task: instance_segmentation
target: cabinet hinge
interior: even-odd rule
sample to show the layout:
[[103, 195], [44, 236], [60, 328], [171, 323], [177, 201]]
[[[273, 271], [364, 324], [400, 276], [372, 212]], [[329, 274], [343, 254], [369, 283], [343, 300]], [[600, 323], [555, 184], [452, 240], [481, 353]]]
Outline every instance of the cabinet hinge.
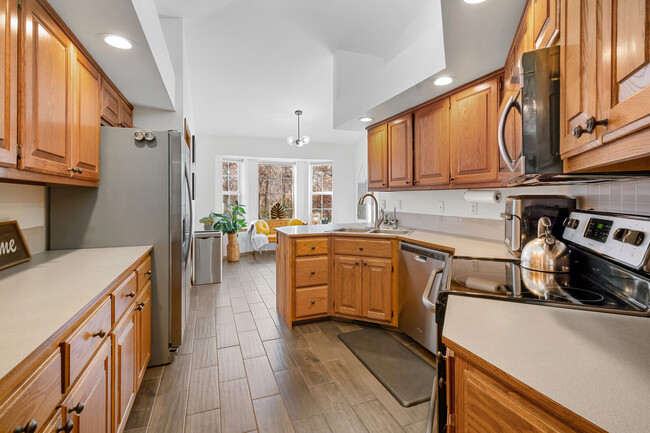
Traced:
[[394, 272], [394, 267], [395, 266], [391, 265], [391, 272]]
[[21, 159], [22, 157], [22, 147], [23, 146], [19, 145], [17, 147], [17, 159]]
[[22, 8], [22, 0], [18, 0], [17, 5], [17, 6], [19, 9]]

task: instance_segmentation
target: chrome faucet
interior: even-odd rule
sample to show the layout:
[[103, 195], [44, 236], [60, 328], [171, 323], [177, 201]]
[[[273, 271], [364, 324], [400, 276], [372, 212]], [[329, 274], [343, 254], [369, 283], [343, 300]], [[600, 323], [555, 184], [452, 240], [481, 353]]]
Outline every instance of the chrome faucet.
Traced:
[[373, 194], [369, 193], [365, 193], [360, 199], [359, 198], [358, 205], [363, 205], [366, 197], [370, 197], [374, 203], [374, 224], [376, 229], [378, 229], [383, 221], [385, 217], [384, 211], [382, 208], [382, 215], [380, 219], [379, 214], [379, 208], [378, 203], [376, 198]]

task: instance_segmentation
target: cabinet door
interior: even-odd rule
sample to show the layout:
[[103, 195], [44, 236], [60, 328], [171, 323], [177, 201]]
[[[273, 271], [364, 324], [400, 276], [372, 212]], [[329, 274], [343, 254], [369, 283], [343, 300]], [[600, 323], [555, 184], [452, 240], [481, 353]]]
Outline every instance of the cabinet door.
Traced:
[[[107, 339], [102, 345], [64, 402], [64, 409], [74, 423], [74, 433], [112, 433], [112, 370], [111, 339]], [[81, 410], [73, 411], [77, 407], [82, 407]]]
[[611, 51], [611, 56], [599, 56], [603, 63], [603, 78], [598, 80], [600, 85], [612, 83], [607, 89], [603, 89], [602, 111], [600, 117], [608, 119], [608, 125], [603, 130], [603, 142], [607, 143], [650, 126], [650, 18], [650, 3], [646, 0], [638, 0], [612, 1], [602, 1], [602, 17], [609, 25], [608, 33], [604, 33], [602, 53]]
[[120, 102], [117, 94], [108, 81], [102, 79], [102, 94], [101, 117], [109, 126], [118, 126], [119, 122]]
[[390, 259], [369, 259], [363, 259], [362, 286], [363, 309], [362, 312], [363, 317], [375, 320], [388, 321], [392, 320], [392, 265]]
[[356, 316], [361, 316], [362, 308], [361, 265], [361, 259], [359, 258], [344, 256], [335, 256], [334, 296], [333, 297], [335, 313]]
[[119, 126], [127, 128], [133, 128], [133, 112], [132, 108], [128, 105], [126, 101], [120, 98], [120, 110], [119, 117], [120, 119]]
[[413, 179], [413, 137], [412, 114], [410, 113], [388, 123], [389, 174], [389, 187], [398, 187], [411, 186]]
[[414, 128], [415, 132], [414, 145], [414, 185], [426, 186], [437, 185], [445, 185], [449, 183], [449, 99], [443, 100], [417, 110], [414, 115]]
[[557, 38], [559, 31], [557, 20], [557, 0], [531, 0], [529, 8], [528, 14], [532, 14], [532, 23], [533, 38], [536, 48], [543, 48], [549, 46]]
[[115, 398], [115, 418], [116, 432], [123, 432], [129, 413], [137, 392], [138, 357], [137, 346], [137, 337], [136, 312], [134, 308], [125, 315], [124, 320], [118, 324], [114, 333], [114, 356], [115, 376], [114, 380]]
[[100, 129], [100, 75], [98, 71], [79, 51], [75, 49], [74, 64], [73, 95], [72, 150], [72, 167], [77, 169], [75, 177], [97, 180], [99, 176], [99, 151]]
[[70, 166], [72, 106], [72, 44], [64, 33], [36, 0], [24, 0], [22, 8], [23, 55], [22, 64], [23, 66], [22, 105], [24, 109], [22, 119], [23, 149], [19, 165], [21, 169], [53, 174], [68, 175]]
[[369, 189], [380, 189], [387, 188], [388, 184], [388, 146], [387, 125], [384, 124], [373, 128], [368, 131], [368, 185]]
[[456, 183], [472, 183], [496, 180], [498, 172], [497, 113], [498, 79], [494, 78], [453, 95], [450, 99], [451, 108], [450, 119], [450, 159], [452, 180]]
[[150, 358], [151, 352], [151, 282], [149, 281], [136, 301], [137, 307], [136, 319], [137, 329], [137, 383], [140, 384], [143, 378]]
[[0, 7], [0, 84], [0, 125], [0, 166], [15, 167], [17, 163], [17, 103], [18, 75], [17, 68], [18, 44], [17, 27], [11, 24], [17, 22], [18, 17], [17, 10], [17, 0], [7, 0]]

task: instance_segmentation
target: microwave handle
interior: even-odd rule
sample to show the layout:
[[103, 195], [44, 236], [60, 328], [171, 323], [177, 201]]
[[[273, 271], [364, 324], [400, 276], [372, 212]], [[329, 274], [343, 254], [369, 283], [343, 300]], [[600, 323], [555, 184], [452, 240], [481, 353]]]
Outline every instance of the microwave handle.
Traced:
[[518, 100], [518, 93], [515, 97], [511, 96], [506, 104], [499, 123], [498, 134], [498, 144], [500, 153], [504, 161], [511, 172], [514, 172], [518, 162], [521, 158], [521, 155], [515, 160], [513, 160], [508, 151], [505, 141], [505, 130], [507, 118], [509, 115], [513, 107], [521, 114], [521, 107]]

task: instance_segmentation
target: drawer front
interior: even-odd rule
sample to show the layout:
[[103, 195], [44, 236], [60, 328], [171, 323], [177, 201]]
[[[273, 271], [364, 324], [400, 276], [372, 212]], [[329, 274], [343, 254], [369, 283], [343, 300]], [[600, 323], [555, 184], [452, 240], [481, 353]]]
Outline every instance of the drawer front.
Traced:
[[366, 239], [353, 238], [349, 239], [334, 239], [334, 245], [335, 253], [343, 255], [354, 255], [376, 257], [383, 257], [390, 258], [392, 255], [392, 245], [390, 240], [378, 240]]
[[31, 420], [35, 421], [39, 429], [43, 427], [62, 398], [61, 387], [62, 358], [60, 352], [56, 351], [26, 379], [25, 384], [4, 402], [0, 408], [0, 432], [13, 432], [18, 427], [25, 427]]
[[328, 256], [318, 256], [316, 257], [302, 257], [296, 258], [296, 268], [295, 281], [296, 287], [305, 287], [321, 285], [328, 285]]
[[146, 284], [151, 278], [151, 256], [147, 256], [147, 258], [136, 268], [138, 292], [143, 289]]
[[112, 294], [114, 308], [113, 323], [117, 323], [123, 314], [135, 300], [137, 289], [136, 276], [136, 272], [133, 272], [121, 285], [116, 288]]
[[321, 255], [328, 254], [328, 238], [308, 238], [304, 239], [296, 239], [295, 248], [296, 256], [306, 256]]
[[319, 286], [310, 288], [296, 289], [295, 304], [295, 312], [296, 318], [327, 314], [328, 310], [328, 286]]
[[93, 354], [109, 334], [111, 330], [111, 301], [108, 297], [95, 312], [69, 337], [62, 344], [65, 364], [68, 370], [64, 374], [64, 390], [76, 380], [82, 369], [86, 366]]

